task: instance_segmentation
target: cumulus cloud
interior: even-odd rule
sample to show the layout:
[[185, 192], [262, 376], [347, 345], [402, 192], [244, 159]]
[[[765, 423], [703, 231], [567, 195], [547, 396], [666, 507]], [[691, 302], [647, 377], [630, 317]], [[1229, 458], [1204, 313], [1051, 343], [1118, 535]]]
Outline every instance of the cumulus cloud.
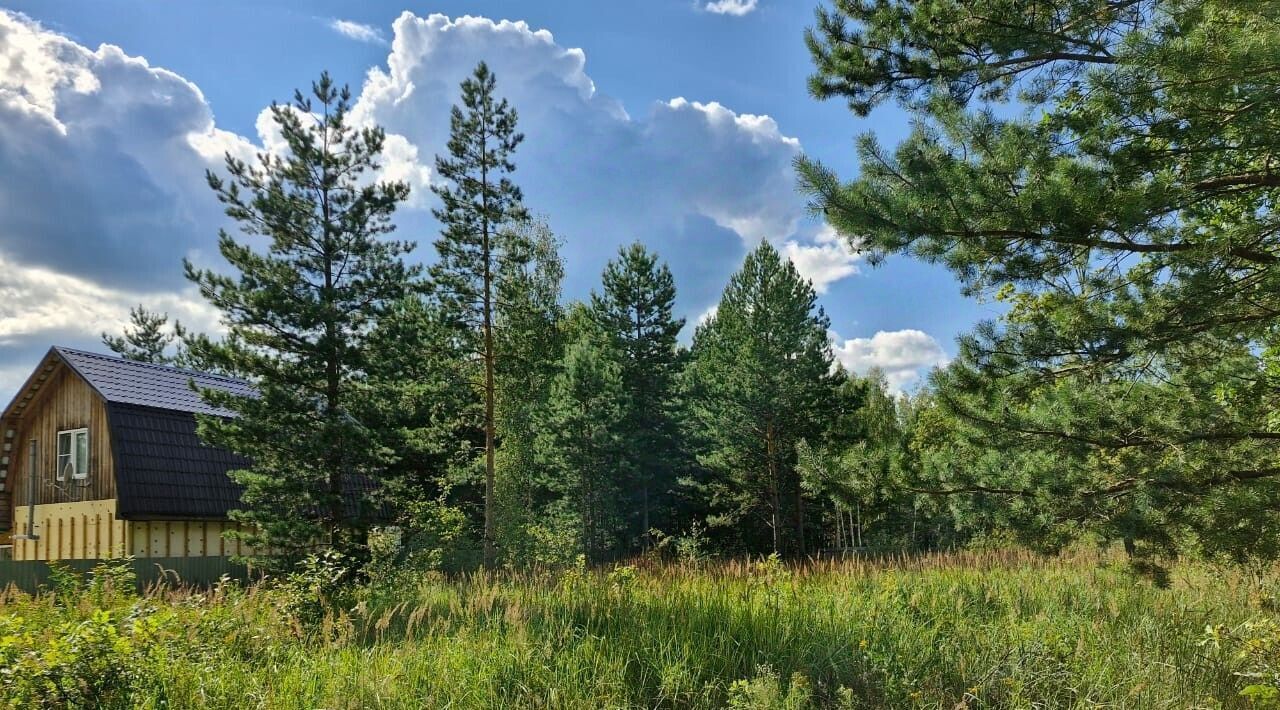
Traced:
[[920, 330], [907, 329], [896, 331], [880, 331], [870, 338], [857, 338], [841, 340], [837, 334], [832, 333], [832, 347], [837, 360], [852, 372], [864, 375], [875, 367], [884, 373], [892, 392], [901, 392], [921, 381], [923, 375], [934, 367], [944, 365], [950, 360], [941, 345], [935, 338]]
[[703, 9], [708, 12], [716, 14], [735, 16], [743, 16], [755, 10], [758, 4], [758, 0], [713, 0], [704, 4]]
[[[437, 228], [429, 214], [432, 155], [445, 150], [450, 106], [458, 100], [458, 85], [482, 58], [497, 72], [499, 91], [518, 109], [525, 140], [516, 157], [527, 203], [534, 212], [550, 215], [553, 228], [564, 238], [568, 295], [581, 296], [598, 282], [600, 270], [622, 245], [641, 239], [669, 261], [680, 286], [680, 308], [692, 317], [717, 301], [720, 290], [747, 250], [763, 239], [778, 245], [820, 289], [856, 271], [856, 259], [837, 241], [804, 226], [805, 204], [796, 192], [792, 162], [801, 145], [768, 116], [737, 111], [714, 101], [679, 97], [654, 101], [633, 116], [590, 79], [583, 50], [561, 46], [550, 32], [519, 22], [405, 13], [394, 22], [386, 63], [369, 71], [355, 105], [353, 120], [387, 128], [382, 177], [410, 182], [413, 200], [400, 217], [403, 236], [429, 244]], [[197, 305], [181, 275], [180, 258], [213, 253], [217, 230], [227, 222], [204, 180], [205, 169], [220, 170], [227, 151], [246, 159], [279, 143], [265, 111], [258, 119], [256, 136], [245, 137], [220, 129], [200, 88], [184, 78], [112, 45], [86, 48], [20, 14], [0, 11], [0, 259], [4, 304], [0, 304], [0, 363], [41, 351], [52, 341], [89, 346], [99, 332], [121, 323], [129, 306], [140, 301], [198, 325]]]
[[141, 303], [150, 309], [165, 312], [198, 331], [215, 333], [218, 329], [218, 314], [194, 290], [149, 292], [105, 287], [86, 280], [39, 267], [22, 266], [0, 255], [0, 272], [5, 275], [0, 284], [0, 346], [17, 344], [25, 339], [48, 341], [54, 337], [95, 338], [103, 331], [118, 332], [129, 322], [129, 308]]
[[852, 249], [848, 241], [839, 235], [828, 225], [823, 225], [815, 237], [812, 244], [807, 244], [794, 240], [786, 241], [782, 249], [783, 254], [792, 261], [801, 276], [811, 281], [816, 292], [820, 294], [825, 293], [832, 283], [854, 274], [858, 273], [858, 264], [862, 257]]
[[370, 25], [342, 19], [332, 19], [328, 25], [330, 29], [344, 36], [357, 41], [378, 44], [387, 43], [380, 30]]
[[[792, 160], [800, 151], [799, 140], [785, 134], [773, 118], [734, 110], [719, 103], [682, 97], [656, 101], [634, 116], [597, 87], [589, 75], [583, 50], [561, 46], [550, 32], [524, 23], [475, 17], [417, 16], [406, 11], [395, 21], [387, 65], [370, 70], [355, 110], [362, 121], [377, 122], [425, 157], [443, 151], [448, 131], [448, 107], [458, 99], [458, 85], [482, 58], [497, 75], [498, 90], [518, 110], [525, 141], [517, 153], [516, 181], [524, 187], [527, 204], [536, 212], [546, 213], [565, 241], [569, 293], [580, 294], [594, 284], [603, 265], [620, 246], [640, 238], [669, 260], [681, 289], [682, 308], [691, 316], [710, 305], [746, 250], [763, 240], [831, 251], [833, 247], [798, 233], [806, 210], [795, 188]], [[417, 194], [426, 196], [428, 174], [419, 172]], [[818, 274], [833, 279], [846, 267]]]
[[212, 243], [221, 213], [203, 181], [204, 169], [217, 165], [226, 151], [243, 152], [249, 143], [216, 127], [201, 90], [181, 77], [107, 44], [91, 51], [21, 16], [0, 11], [0, 188], [0, 252], [23, 263], [52, 267], [114, 285], [158, 279], [174, 283], [181, 280], [179, 260], [194, 243]]

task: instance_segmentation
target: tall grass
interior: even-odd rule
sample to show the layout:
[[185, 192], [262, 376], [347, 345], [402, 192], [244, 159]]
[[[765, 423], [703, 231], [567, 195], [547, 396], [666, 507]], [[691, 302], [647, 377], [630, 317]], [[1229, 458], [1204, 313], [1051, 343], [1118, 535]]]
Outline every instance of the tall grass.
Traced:
[[1043, 558], [1013, 551], [821, 562], [794, 569], [770, 561], [588, 572], [402, 577], [359, 590], [313, 624], [299, 621], [294, 600], [286, 590], [226, 587], [205, 593], [157, 588], [140, 600], [61, 600], [11, 594], [0, 601], [0, 618], [29, 632], [28, 647], [50, 642], [59, 625], [87, 619], [105, 605], [134, 648], [128, 662], [146, 668], [129, 689], [127, 703], [145, 707], [419, 708], [544, 707], [1092, 707], [1163, 708], [1245, 706], [1239, 654], [1205, 641], [1207, 625], [1235, 628], [1272, 615], [1268, 590], [1275, 577], [1187, 564], [1175, 569], [1170, 589], [1157, 589], [1104, 559], [1084, 557]]

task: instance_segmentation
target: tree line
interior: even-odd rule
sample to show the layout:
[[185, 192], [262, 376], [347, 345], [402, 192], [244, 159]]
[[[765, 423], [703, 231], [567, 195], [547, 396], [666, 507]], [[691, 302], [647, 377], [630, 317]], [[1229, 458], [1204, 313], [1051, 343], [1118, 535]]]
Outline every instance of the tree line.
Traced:
[[[227, 178], [209, 177], [229, 215], [266, 248], [221, 237], [233, 277], [188, 267], [188, 275], [224, 316], [225, 338], [183, 334], [180, 358], [259, 382], [260, 397], [241, 401], [205, 393], [240, 417], [202, 422], [204, 437], [252, 457], [241, 516], [276, 550], [325, 537], [359, 551], [376, 512], [394, 511], [408, 553], [434, 559], [474, 547], [487, 565], [611, 559], [657, 548], [806, 556], [820, 549], [947, 546], [990, 540], [1052, 551], [1080, 541], [1121, 542], [1141, 565], [1174, 554], [1248, 561], [1280, 555], [1280, 230], [1274, 210], [1280, 187], [1273, 116], [1280, 103], [1280, 28], [1274, 4], [1216, 0], [933, 0], [927, 3], [832, 0], [804, 37], [816, 67], [808, 89], [818, 100], [841, 99], [860, 118], [889, 103], [910, 115], [913, 131], [893, 148], [868, 133], [857, 140], [860, 174], [847, 181], [812, 155], [795, 164], [814, 209], [873, 264], [900, 255], [951, 269], [969, 295], [1002, 304], [1003, 314], [960, 338], [958, 356], [911, 395], [895, 397], [875, 372], [859, 378], [833, 363], [825, 316], [810, 285], [767, 243], [752, 250], [686, 348], [678, 340], [674, 282], [660, 257], [638, 243], [620, 250], [589, 300], [564, 304], [556, 238], [545, 218], [531, 217], [514, 181], [517, 113], [497, 96], [493, 75], [482, 65], [464, 84], [445, 155], [438, 157], [436, 258], [425, 272], [403, 262], [411, 246], [390, 240], [390, 218], [409, 188], [373, 180], [383, 133], [347, 125], [348, 95], [322, 77], [310, 96], [272, 110], [291, 151], [251, 166], [228, 159]], [[161, 317], [143, 311], [122, 351], [164, 357]], [[366, 505], [347, 505], [344, 484], [372, 481]]]
[[460, 103], [451, 110], [448, 150], [436, 158], [435, 215], [441, 226], [429, 267], [409, 264], [415, 245], [393, 238], [393, 211], [409, 196], [407, 184], [377, 179], [383, 131], [349, 124], [350, 93], [324, 76], [291, 103], [270, 109], [288, 150], [249, 163], [228, 156], [224, 175], [209, 173], [208, 183], [244, 236], [221, 232], [218, 246], [231, 271], [185, 265], [188, 277], [221, 313], [224, 336], [168, 332], [166, 317], [139, 307], [123, 336], [104, 335], [105, 344], [125, 356], [235, 375], [257, 385], [254, 398], [208, 389], [201, 394], [236, 417], [200, 417], [201, 438], [248, 457], [253, 465], [231, 475], [244, 488], [237, 519], [245, 543], [291, 565], [321, 541], [351, 556], [368, 556], [370, 530], [393, 525], [403, 555], [434, 565], [474, 550], [485, 567], [610, 560], [664, 547], [799, 555], [855, 541], [833, 535], [834, 503], [824, 498], [825, 482], [804, 479], [797, 448], [867, 440], [845, 428], [868, 402], [897, 417], [882, 380], [857, 378], [834, 364], [826, 321], [812, 285], [767, 242], [754, 249], [728, 284], [715, 314], [696, 326], [689, 348], [678, 340], [686, 322], [675, 315], [676, 285], [667, 264], [639, 242], [621, 248], [586, 301], [565, 303], [559, 240], [544, 217], [531, 216], [514, 176], [520, 142], [517, 111], [498, 95], [496, 78], [483, 62], [461, 86]]

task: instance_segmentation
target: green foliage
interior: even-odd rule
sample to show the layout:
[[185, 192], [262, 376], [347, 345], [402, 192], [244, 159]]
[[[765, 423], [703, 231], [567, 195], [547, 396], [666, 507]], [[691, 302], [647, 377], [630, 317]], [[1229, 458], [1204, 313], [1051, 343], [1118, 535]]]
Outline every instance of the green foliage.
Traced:
[[[699, 459], [711, 474], [694, 485], [709, 498], [719, 525], [736, 525], [741, 544], [747, 549], [804, 554], [806, 547], [805, 495], [795, 468], [797, 442], [820, 434], [825, 427], [821, 416], [832, 394], [832, 357], [827, 337], [828, 320], [816, 301], [814, 289], [767, 241], [752, 252], [727, 287], [715, 314], [695, 332], [686, 384], [691, 412], [702, 452]], [[767, 540], [750, 533], [762, 528], [771, 534]]]
[[483, 61], [461, 85], [461, 106], [452, 107], [447, 156], [436, 157], [436, 171], [446, 183], [431, 187], [443, 205], [432, 212], [444, 227], [434, 246], [440, 259], [430, 267], [432, 286], [457, 334], [461, 359], [480, 358], [478, 387], [483, 405], [481, 421], [484, 435], [483, 554], [485, 567], [493, 567], [497, 561], [496, 451], [497, 447], [497, 383], [498, 354], [495, 327], [505, 294], [499, 284], [505, 275], [523, 272], [535, 249], [521, 225], [527, 218], [520, 189], [508, 177], [516, 168], [511, 156], [524, 138], [516, 129], [518, 114], [505, 99], [495, 98], [496, 78]]
[[[1275, 612], [1260, 592], [1276, 584], [1273, 570], [1258, 576], [1190, 563], [1175, 566], [1168, 591], [1136, 583], [1119, 562], [1088, 557], [1051, 559], [1002, 552], [786, 566], [780, 563], [621, 567], [607, 573], [578, 569], [567, 575], [484, 573], [447, 578], [430, 572], [350, 586], [351, 598], [331, 605], [313, 624], [284, 613], [298, 591], [279, 585], [164, 591], [145, 598], [68, 605], [43, 597], [7, 596], [0, 603], [0, 707], [531, 707], [903, 707], [1244, 707], [1273, 684]], [[312, 590], [329, 585], [327, 572], [300, 587]]]
[[625, 397], [618, 354], [607, 341], [588, 333], [568, 346], [558, 374], [552, 383], [545, 416], [540, 425], [540, 449], [551, 476], [550, 487], [562, 496], [560, 514], [573, 517], [578, 528], [579, 550], [591, 564], [598, 563], [613, 554], [621, 521], [619, 468], [618, 462], [627, 454], [622, 434]]
[[77, 599], [84, 587], [84, 579], [82, 575], [61, 560], [53, 560], [48, 563], [50, 585], [56, 597], [68, 600]]
[[130, 325], [126, 327], [121, 335], [114, 335], [104, 332], [101, 336], [102, 343], [108, 348], [126, 359], [157, 364], [172, 364], [174, 359], [165, 353], [176, 338], [175, 334], [166, 330], [168, 314], [149, 311], [142, 304], [130, 309]]
[[1205, 632], [1204, 645], [1213, 651], [1226, 656], [1240, 665], [1237, 674], [1247, 683], [1240, 692], [1241, 696], [1247, 699], [1251, 707], [1275, 708], [1280, 706], [1280, 623], [1274, 618], [1250, 619], [1234, 627], [1223, 625], [1210, 625]]
[[475, 364], [458, 356], [455, 333], [442, 306], [435, 299], [415, 294], [398, 301], [383, 313], [370, 334], [367, 376], [360, 382], [361, 395], [352, 405], [356, 418], [366, 423], [372, 445], [388, 452], [380, 468], [380, 502], [394, 510], [399, 524], [411, 538], [418, 531], [434, 527], [436, 507], [461, 508], [467, 501], [456, 489], [461, 473], [474, 460], [474, 450], [481, 441], [478, 401], [471, 385]]
[[673, 315], [676, 290], [670, 269], [639, 242], [620, 248], [618, 256], [604, 267], [601, 291], [590, 296], [589, 316], [596, 326], [610, 339], [619, 356], [624, 394], [622, 420], [625, 454], [620, 463], [626, 463], [620, 492], [628, 499], [625, 512], [627, 545], [640, 541], [642, 550], [651, 543], [649, 530], [669, 524], [673, 511], [672, 493], [678, 473], [685, 464], [679, 424], [676, 378], [681, 364], [677, 338], [686, 321]]
[[934, 380], [933, 430], [914, 450], [921, 457], [915, 487], [931, 491], [976, 528], [1011, 529], [1028, 542], [1049, 550], [1088, 533], [1128, 540], [1136, 554], [1190, 553], [1241, 560], [1280, 555], [1275, 515], [1280, 494], [1275, 372], [1268, 367], [1280, 317], [1280, 236], [1273, 207], [1280, 184], [1272, 165], [1277, 135], [1267, 129], [1280, 97], [1273, 71], [1280, 42], [1275, 4], [1218, 0], [1152, 0], [1100, 3], [1089, 0], [947, 0], [893, 3], [837, 0], [806, 37], [817, 69], [810, 86], [817, 98], [843, 97], [862, 116], [882, 101], [895, 100], [914, 117], [911, 136], [890, 150], [868, 135], [858, 139], [859, 176], [845, 183], [814, 158], [798, 161], [803, 186], [833, 227], [856, 240], [874, 261], [899, 253], [949, 267], [970, 294], [1002, 301], [1007, 313], [962, 339], [956, 362]]
[[333, 550], [327, 550], [303, 559], [279, 584], [281, 602], [279, 610], [308, 629], [315, 629], [332, 614], [350, 608], [354, 603], [354, 580], [358, 571], [354, 561]]
[[345, 553], [359, 552], [369, 509], [359, 500], [343, 500], [352, 473], [375, 473], [386, 457], [365, 423], [354, 416], [365, 392], [358, 384], [369, 367], [370, 334], [382, 314], [406, 297], [417, 271], [401, 260], [412, 244], [386, 239], [394, 210], [409, 195], [406, 183], [372, 181], [385, 136], [380, 128], [355, 128], [349, 124], [350, 92], [323, 75], [313, 86], [310, 98], [297, 91], [292, 105], [273, 105], [270, 112], [285, 147], [280, 154], [261, 153], [255, 166], [227, 155], [228, 180], [209, 172], [208, 183], [245, 234], [266, 241], [261, 250], [221, 232], [218, 249], [237, 274], [232, 277], [186, 263], [187, 276], [221, 315], [229, 337], [216, 341], [206, 338], [189, 343], [200, 359], [253, 382], [257, 396], [241, 397], [217, 389], [200, 393], [208, 403], [235, 413], [235, 418], [200, 417], [202, 439], [246, 457], [253, 463], [232, 475], [244, 488], [240, 509], [233, 512], [234, 519], [247, 525], [240, 536], [256, 553], [258, 564], [288, 567], [303, 557], [314, 544], [329, 543]]
[[793, 673], [788, 684], [784, 687], [776, 671], [770, 665], [762, 665], [757, 668], [756, 676], [749, 680], [736, 680], [729, 686], [727, 707], [736, 710], [803, 710], [812, 707], [813, 691], [805, 676], [799, 672]]
[[28, 627], [22, 617], [0, 617], [0, 695], [10, 707], [37, 708], [132, 708], [133, 693], [148, 665], [135, 642], [135, 633], [121, 632], [109, 611], [97, 610], [89, 618], [76, 622], [61, 622], [54, 631], [39, 634], [48, 637], [48, 644], [36, 643], [37, 631]]
[[511, 242], [528, 250], [518, 259], [505, 259], [500, 263], [496, 320], [496, 429], [502, 441], [496, 458], [495, 483], [496, 509], [500, 557], [506, 566], [520, 566], [536, 562], [539, 533], [533, 532], [553, 498], [548, 489], [548, 475], [540, 463], [537, 443], [539, 422], [543, 419], [553, 380], [559, 370], [565, 335], [563, 327], [564, 310], [560, 303], [564, 266], [559, 253], [559, 241], [544, 219], [534, 219], [511, 227], [519, 236]]

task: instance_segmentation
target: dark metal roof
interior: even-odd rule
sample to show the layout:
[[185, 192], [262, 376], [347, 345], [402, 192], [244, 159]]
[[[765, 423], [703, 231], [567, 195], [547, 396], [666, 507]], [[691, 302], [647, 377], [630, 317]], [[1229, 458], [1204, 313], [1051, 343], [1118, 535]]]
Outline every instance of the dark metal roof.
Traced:
[[172, 517], [225, 518], [228, 511], [238, 506], [242, 488], [227, 476], [229, 471], [247, 466], [248, 460], [223, 449], [205, 445], [198, 438], [194, 413], [167, 410], [110, 401], [107, 408], [116, 463], [119, 516], [127, 519]]
[[192, 382], [196, 387], [223, 390], [238, 395], [250, 397], [256, 395], [253, 386], [243, 380], [199, 372], [55, 346], [54, 351], [109, 403], [141, 405], [174, 411], [229, 416], [232, 412], [208, 406], [192, 387]]
[[[229, 477], [228, 472], [249, 466], [249, 460], [223, 449], [206, 445], [198, 438], [196, 414], [122, 403], [107, 403], [116, 464], [119, 516], [126, 519], [207, 518], [225, 519], [229, 511], [238, 508], [243, 488]], [[347, 515], [356, 516], [375, 487], [374, 482], [366, 476], [348, 475], [344, 483], [344, 505]], [[386, 517], [386, 511], [368, 510], [372, 515]]]
[[[225, 519], [229, 511], [238, 507], [243, 488], [229, 477], [229, 471], [250, 466], [250, 461], [227, 450], [203, 444], [197, 433], [197, 414], [231, 417], [235, 413], [206, 405], [192, 386], [222, 390], [246, 397], [256, 396], [253, 386], [243, 380], [55, 346], [43, 362], [55, 354], [105, 399], [115, 465], [119, 517], [126, 519]], [[361, 475], [349, 475], [344, 484], [344, 501], [347, 514], [354, 516], [376, 486], [373, 480]], [[383, 518], [390, 513], [380, 508], [370, 512]]]

